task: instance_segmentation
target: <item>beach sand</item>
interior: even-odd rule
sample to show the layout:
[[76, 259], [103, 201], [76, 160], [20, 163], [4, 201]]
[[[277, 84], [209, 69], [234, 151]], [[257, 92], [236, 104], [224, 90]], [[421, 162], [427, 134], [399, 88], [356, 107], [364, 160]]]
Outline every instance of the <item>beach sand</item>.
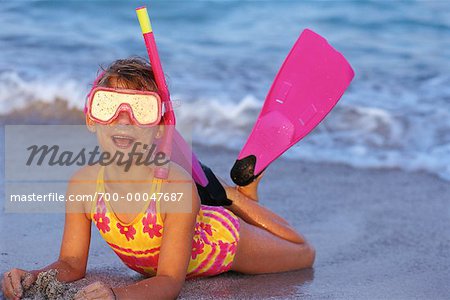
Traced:
[[[260, 202], [283, 216], [311, 241], [317, 252], [314, 269], [276, 274], [249, 276], [232, 272], [214, 277], [187, 281], [180, 295], [180, 299], [209, 299], [228, 298], [251, 299], [271, 298], [338, 299], [447, 299], [450, 292], [450, 241], [449, 236], [450, 204], [450, 184], [426, 173], [408, 173], [398, 170], [363, 170], [341, 165], [313, 163], [279, 159], [268, 170], [261, 183]], [[58, 256], [65, 217], [60, 214], [6, 214], [2, 211], [0, 215], [0, 273], [12, 268], [31, 269], [42, 267], [56, 260]], [[103, 281], [113, 286], [121, 286], [143, 279], [140, 275], [126, 268], [93, 228], [87, 276], [74, 284], [81, 287], [97, 280]], [[197, 147], [196, 154], [221, 177], [229, 178], [228, 172], [238, 153], [218, 148]]]

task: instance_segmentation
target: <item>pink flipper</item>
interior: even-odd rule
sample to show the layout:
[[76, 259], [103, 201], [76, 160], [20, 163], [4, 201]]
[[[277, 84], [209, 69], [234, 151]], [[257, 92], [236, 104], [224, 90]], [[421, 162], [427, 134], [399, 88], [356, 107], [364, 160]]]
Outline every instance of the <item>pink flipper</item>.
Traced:
[[244, 186], [250, 183], [272, 162], [314, 129], [332, 109], [341, 97], [354, 77], [354, 73], [350, 65], [342, 55], [330, 46], [326, 40], [311, 30], [305, 29], [291, 50], [280, 69], [268, 94], [257, 121], [248, 139], [231, 171], [232, 180], [239, 185]]

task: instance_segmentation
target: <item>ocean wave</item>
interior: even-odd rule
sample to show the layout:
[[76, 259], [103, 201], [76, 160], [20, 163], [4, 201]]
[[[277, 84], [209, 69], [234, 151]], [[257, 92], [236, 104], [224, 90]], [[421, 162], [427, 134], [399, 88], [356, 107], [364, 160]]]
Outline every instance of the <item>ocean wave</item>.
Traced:
[[59, 99], [67, 103], [68, 108], [80, 108], [84, 105], [84, 101], [87, 91], [87, 87], [83, 87], [78, 80], [56, 76], [48, 76], [44, 78], [26, 78], [13, 71], [4, 71], [0, 73], [0, 114], [7, 115], [15, 111], [24, 109], [33, 105], [38, 102], [50, 104]]
[[[436, 174], [445, 179], [450, 180], [450, 112], [439, 110], [430, 112], [425, 116], [418, 113], [404, 114], [400, 112], [391, 112], [379, 108], [353, 105], [341, 102], [314, 131], [284, 154], [284, 158], [301, 159], [317, 162], [331, 162], [348, 164], [355, 167], [372, 168], [399, 168], [409, 171], [426, 171]], [[237, 104], [223, 103], [216, 101], [189, 103], [184, 104], [177, 113], [179, 126], [185, 127], [190, 126], [195, 142], [205, 145], [219, 146], [234, 150], [241, 149], [256, 119], [262, 103], [250, 95]]]
[[[303, 159], [308, 161], [345, 163], [357, 167], [382, 168], [400, 168], [410, 171], [428, 171], [450, 180], [450, 112], [445, 109], [438, 109], [430, 98], [438, 96], [432, 93], [412, 94], [406, 90], [400, 90], [388, 86], [382, 89], [376, 86], [371, 86], [366, 82], [357, 82], [345, 97], [318, 127], [309, 135], [288, 151], [283, 157], [294, 159]], [[0, 76], [0, 124], [83, 124], [84, 118], [82, 110], [87, 89], [83, 89], [81, 83], [74, 80], [50, 80], [46, 83], [42, 80], [26, 80], [11, 72], [2, 72]], [[242, 148], [257, 118], [263, 102], [251, 93], [239, 100], [234, 99], [212, 98], [183, 101], [185, 95], [173, 95], [178, 128], [185, 132], [189, 131], [194, 143], [228, 148], [236, 151]], [[442, 85], [445, 80], [433, 78], [422, 83], [425, 90]], [[382, 107], [383, 103], [379, 101], [373, 103], [380, 107], [368, 106], [369, 100], [380, 98], [396, 97], [394, 101], [384, 101], [390, 105]], [[449, 90], [440, 89], [440, 102]], [[408, 101], [414, 101], [422, 105], [401, 105]], [[360, 101], [360, 97], [365, 97], [365, 101]]]

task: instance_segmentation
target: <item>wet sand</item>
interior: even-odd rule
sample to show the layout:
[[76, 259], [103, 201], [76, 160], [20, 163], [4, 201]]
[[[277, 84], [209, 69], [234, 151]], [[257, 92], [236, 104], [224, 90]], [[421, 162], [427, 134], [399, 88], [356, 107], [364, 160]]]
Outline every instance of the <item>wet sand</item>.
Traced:
[[[271, 166], [261, 184], [261, 203], [281, 214], [313, 243], [317, 252], [314, 269], [278, 274], [252, 276], [230, 273], [210, 278], [187, 281], [180, 295], [180, 299], [216, 299], [220, 298], [259, 299], [263, 298], [346, 299], [447, 299], [450, 292], [450, 246], [449, 231], [450, 209], [450, 184], [426, 173], [408, 173], [398, 170], [362, 170], [340, 165], [307, 163], [287, 160], [279, 160]], [[54, 261], [58, 256], [65, 216], [58, 214], [6, 214], [2, 211], [0, 215], [0, 273], [12, 267], [31, 269], [42, 267]], [[76, 282], [77, 286], [83, 286], [100, 279], [113, 286], [122, 286], [144, 278], [140, 275], [126, 268], [104, 242], [94, 227], [86, 279]], [[201, 159], [225, 179], [237, 153], [213, 148], [199, 148], [195, 151]]]

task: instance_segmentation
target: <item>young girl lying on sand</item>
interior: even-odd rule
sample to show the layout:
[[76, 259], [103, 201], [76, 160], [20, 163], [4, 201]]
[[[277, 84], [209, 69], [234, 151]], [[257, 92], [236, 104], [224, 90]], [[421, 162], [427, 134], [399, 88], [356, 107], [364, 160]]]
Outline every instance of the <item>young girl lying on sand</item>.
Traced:
[[[91, 224], [95, 225], [107, 243], [127, 266], [149, 278], [125, 287], [110, 287], [101, 282], [95, 282], [77, 293], [75, 299], [144, 299], [177, 298], [186, 278], [212, 276], [231, 270], [247, 274], [257, 274], [288, 271], [311, 267], [314, 261], [315, 252], [312, 246], [282, 218], [259, 204], [257, 193], [258, 180], [246, 187], [232, 187], [224, 185], [227, 197], [232, 203], [225, 207], [201, 205], [197, 191], [190, 175], [182, 168], [171, 161], [169, 177], [165, 180], [154, 178], [154, 165], [135, 164], [128, 170], [116, 163], [103, 166], [95, 165], [83, 167], [70, 179], [67, 195], [92, 195], [96, 192], [120, 195], [118, 201], [108, 201], [99, 196], [95, 201], [67, 202], [64, 233], [59, 257], [57, 261], [39, 270], [27, 271], [15, 268], [5, 273], [2, 279], [2, 290], [7, 299], [19, 299], [23, 295], [22, 278], [27, 277], [27, 285], [36, 280], [38, 273], [51, 269], [58, 270], [57, 279], [63, 282], [77, 281], [85, 276], [90, 242]], [[140, 113], [131, 109], [147, 104], [128, 102], [127, 110], [118, 112], [109, 124], [102, 124], [93, 115], [93, 107], [87, 111], [86, 120], [88, 129], [96, 134], [103, 152], [129, 152], [135, 143], [150, 145], [162, 134], [159, 126], [142, 126], [143, 120], [135, 120]], [[134, 90], [158, 100], [158, 96], [147, 92], [157, 92], [151, 67], [144, 60], [135, 58], [115, 61], [99, 78], [94, 88], [104, 89], [121, 97]], [[180, 201], [130, 201], [120, 198], [130, 192], [137, 194], [162, 193], [167, 195], [182, 194]], [[108, 103], [90, 103], [106, 110]], [[183, 206], [188, 208], [187, 212], [179, 212]]]

